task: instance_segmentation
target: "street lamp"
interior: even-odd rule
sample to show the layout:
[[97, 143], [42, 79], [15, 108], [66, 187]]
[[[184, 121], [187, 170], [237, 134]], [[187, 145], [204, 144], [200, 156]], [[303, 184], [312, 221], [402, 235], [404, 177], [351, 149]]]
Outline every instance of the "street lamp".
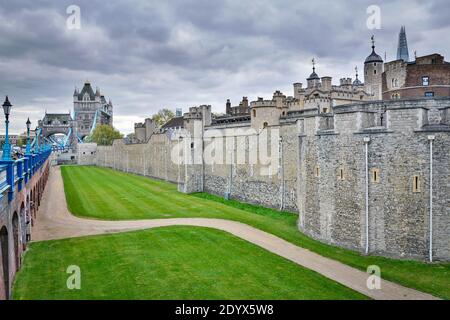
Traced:
[[2, 106], [4, 111], [5, 117], [6, 130], [5, 131], [5, 142], [3, 146], [3, 154], [2, 159], [6, 161], [11, 160], [11, 146], [9, 142], [9, 117], [12, 105], [9, 100], [7, 95], [6, 98]]
[[26, 123], [27, 129], [27, 138], [26, 151], [26, 155], [30, 155], [31, 153], [30, 136], [30, 127], [31, 123], [29, 117]]

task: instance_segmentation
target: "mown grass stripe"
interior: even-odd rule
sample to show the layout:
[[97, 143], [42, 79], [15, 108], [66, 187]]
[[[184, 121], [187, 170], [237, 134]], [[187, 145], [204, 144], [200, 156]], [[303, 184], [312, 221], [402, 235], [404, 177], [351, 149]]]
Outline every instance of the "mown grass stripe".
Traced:
[[[70, 210], [76, 215], [93, 217], [98, 219], [115, 220], [146, 219], [178, 217], [195, 217], [220, 218], [242, 222], [277, 236], [296, 245], [303, 247], [319, 254], [342, 262], [350, 266], [366, 271], [368, 266], [375, 265], [380, 267], [384, 279], [396, 282], [402, 285], [433, 294], [441, 298], [450, 299], [450, 263], [429, 264], [417, 261], [400, 260], [374, 256], [364, 256], [357, 252], [322, 243], [314, 240], [299, 232], [297, 225], [297, 215], [263, 207], [246, 204], [232, 200], [225, 200], [220, 197], [203, 193], [188, 195], [177, 192], [176, 187], [172, 184], [136, 175], [128, 174], [104, 168], [71, 166], [61, 168], [65, 183], [65, 190]], [[89, 183], [89, 194], [82, 190]]]
[[[142, 231], [33, 243], [24, 260], [24, 268], [18, 273], [13, 292], [14, 299], [268, 299], [367, 299], [364, 296], [315, 272], [305, 268], [222, 231], [206, 228], [181, 226], [160, 228]], [[80, 266], [81, 272], [81, 290], [69, 290], [66, 285], [67, 276], [66, 267], [71, 264]]]

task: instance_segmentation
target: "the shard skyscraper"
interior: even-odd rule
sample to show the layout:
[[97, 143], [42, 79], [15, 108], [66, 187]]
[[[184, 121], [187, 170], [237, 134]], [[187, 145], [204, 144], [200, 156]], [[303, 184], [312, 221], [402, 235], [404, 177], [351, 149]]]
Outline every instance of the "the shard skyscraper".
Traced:
[[406, 32], [405, 26], [402, 26], [400, 31], [399, 38], [397, 53], [397, 60], [403, 59], [405, 62], [409, 62], [409, 54], [407, 41]]

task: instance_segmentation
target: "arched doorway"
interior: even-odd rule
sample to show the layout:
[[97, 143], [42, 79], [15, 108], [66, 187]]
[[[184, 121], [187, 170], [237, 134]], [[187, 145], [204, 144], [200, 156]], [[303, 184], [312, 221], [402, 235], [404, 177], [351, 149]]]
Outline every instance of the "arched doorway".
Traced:
[[20, 243], [19, 236], [20, 238], [19, 229], [19, 220], [17, 212], [14, 212], [12, 222], [13, 243], [14, 247], [13, 247], [15, 266], [15, 270], [18, 271], [20, 266], [20, 260], [19, 256], [20, 252], [19, 243]]
[[0, 260], [2, 271], [3, 271], [1, 275], [3, 279], [3, 282], [1, 287], [5, 287], [4, 288], [3, 292], [0, 292], [0, 297], [4, 296], [5, 300], [9, 298], [9, 264], [8, 237], [8, 232], [5, 226], [0, 229], [0, 256], [1, 262]]

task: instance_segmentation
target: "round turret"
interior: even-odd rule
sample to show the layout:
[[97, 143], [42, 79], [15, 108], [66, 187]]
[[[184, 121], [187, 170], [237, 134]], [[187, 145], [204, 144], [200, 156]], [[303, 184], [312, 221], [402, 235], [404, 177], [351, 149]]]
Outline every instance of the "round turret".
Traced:
[[373, 95], [373, 100], [382, 100], [382, 81], [383, 65], [383, 60], [375, 51], [375, 43], [374, 36], [372, 36], [372, 52], [366, 59], [364, 63], [365, 89], [368, 93]]
[[378, 62], [383, 63], [383, 59], [374, 51], [375, 47], [373, 46], [372, 48], [373, 50], [371, 54], [366, 58], [365, 63], [365, 64], [370, 63]]

